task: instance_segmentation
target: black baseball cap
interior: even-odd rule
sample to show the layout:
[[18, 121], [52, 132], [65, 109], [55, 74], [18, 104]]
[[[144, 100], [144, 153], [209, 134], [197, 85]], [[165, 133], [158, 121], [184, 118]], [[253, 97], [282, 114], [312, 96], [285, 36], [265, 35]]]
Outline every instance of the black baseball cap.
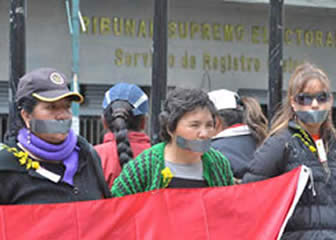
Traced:
[[67, 80], [64, 74], [54, 69], [50, 68], [39, 68], [24, 75], [19, 81], [16, 94], [16, 102], [18, 103], [23, 98], [28, 96], [32, 96], [41, 101], [50, 102], [57, 101], [64, 98], [69, 97], [74, 101], [80, 103], [84, 102], [84, 97], [80, 93], [76, 92], [70, 91], [67, 85]]

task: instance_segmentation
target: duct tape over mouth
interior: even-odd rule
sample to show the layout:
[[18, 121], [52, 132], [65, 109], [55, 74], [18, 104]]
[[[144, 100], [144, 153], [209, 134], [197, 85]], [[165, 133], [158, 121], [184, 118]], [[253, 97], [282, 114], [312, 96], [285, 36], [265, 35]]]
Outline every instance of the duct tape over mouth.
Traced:
[[328, 115], [329, 112], [326, 110], [310, 110], [306, 111], [297, 111], [295, 112], [297, 116], [302, 122], [307, 123], [321, 123], [325, 121], [327, 119]]
[[188, 140], [180, 136], [177, 136], [176, 141], [177, 145], [181, 148], [189, 150], [193, 152], [207, 152], [210, 148], [211, 143], [211, 139], [201, 140]]
[[60, 134], [68, 133], [70, 129], [72, 124], [72, 120], [71, 119], [61, 120], [44, 120], [32, 119], [30, 122], [30, 130], [33, 132], [40, 133], [53, 134], [62, 133]]

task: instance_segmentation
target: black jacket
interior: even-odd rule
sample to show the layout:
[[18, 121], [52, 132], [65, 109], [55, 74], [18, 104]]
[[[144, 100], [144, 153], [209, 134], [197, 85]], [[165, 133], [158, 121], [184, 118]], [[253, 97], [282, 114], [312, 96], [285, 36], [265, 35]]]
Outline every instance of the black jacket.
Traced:
[[[91, 145], [83, 138], [78, 135], [78, 145], [80, 149], [79, 156], [79, 162], [78, 169], [74, 177], [74, 186], [61, 182], [55, 183], [39, 174], [33, 169], [27, 170], [24, 165], [20, 165], [18, 159], [13, 154], [4, 149], [0, 151], [0, 204], [23, 204], [46, 203], [73, 202], [73, 201], [94, 200], [110, 197], [110, 192], [104, 178], [99, 157]], [[57, 164], [41, 162], [41, 166], [59, 175], [63, 175], [65, 168], [63, 164]], [[9, 145], [20, 150], [15, 141], [12, 141]]]
[[253, 158], [254, 153], [256, 149], [256, 141], [251, 134], [246, 135], [242, 135], [225, 137], [216, 138], [212, 140], [211, 146], [222, 153], [229, 160], [234, 176], [235, 177], [241, 179], [247, 171], [248, 164]]
[[[300, 132], [294, 123], [290, 122], [289, 128], [269, 138], [256, 152], [254, 158], [249, 165], [248, 172], [243, 178], [243, 182], [251, 182], [276, 176], [289, 171], [301, 165], [305, 165], [312, 169], [315, 190], [317, 196], [313, 196], [312, 190], [306, 188], [295, 210], [286, 227], [284, 235], [282, 239], [304, 240], [319, 240], [336, 239], [336, 148], [335, 139], [331, 138], [328, 146], [329, 150], [327, 155], [329, 168], [331, 172], [331, 176], [328, 180], [328, 175], [322, 166], [318, 159], [317, 153], [310, 150], [307, 143], [305, 144], [299, 136]], [[314, 140], [310, 139], [313, 144]]]

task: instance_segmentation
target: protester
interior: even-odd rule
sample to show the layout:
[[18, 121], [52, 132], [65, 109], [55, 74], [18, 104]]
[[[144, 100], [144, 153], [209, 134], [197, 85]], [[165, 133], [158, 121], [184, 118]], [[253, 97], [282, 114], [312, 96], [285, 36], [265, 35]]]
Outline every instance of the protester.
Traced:
[[11, 138], [0, 152], [0, 204], [24, 204], [65, 202], [100, 199], [104, 197], [109, 197], [110, 193], [104, 177], [99, 157], [93, 148], [84, 138], [77, 136], [71, 128], [71, 121], [72, 117], [71, 106], [71, 101], [83, 102], [83, 96], [78, 93], [69, 91], [65, 77], [62, 73], [50, 68], [39, 68], [23, 76], [19, 81], [16, 96], [17, 111], [16, 138]]
[[211, 147], [213, 147], [222, 153], [229, 159], [235, 179], [238, 181], [243, 177], [247, 169], [248, 162], [253, 159], [253, 155], [257, 147], [265, 138], [267, 134], [267, 127], [268, 121], [263, 113], [259, 103], [253, 97], [245, 97], [241, 98], [237, 93], [224, 89], [209, 91], [209, 96], [211, 100], [215, 105], [217, 109], [216, 134], [212, 139]]
[[258, 148], [246, 174], [243, 179], [244, 183], [273, 177], [289, 171], [301, 165], [305, 165], [311, 168], [313, 177], [312, 190], [306, 189], [285, 230], [284, 239], [304, 239], [308, 240], [321, 239], [336, 239], [336, 230], [335, 213], [336, 203], [335, 199], [336, 187], [336, 152], [335, 131], [332, 120], [332, 114], [333, 98], [328, 77], [321, 69], [309, 63], [306, 63], [298, 66], [290, 78], [286, 102], [282, 106], [275, 116], [269, 135], [262, 146]]
[[115, 181], [112, 188], [112, 196], [122, 196], [130, 194], [164, 188], [192, 188], [233, 185], [233, 179], [232, 174], [228, 160], [219, 152], [210, 147], [210, 142], [214, 132], [216, 109], [206, 93], [199, 89], [174, 89], [168, 96], [163, 106], [163, 110], [160, 114], [160, 136], [163, 142], [159, 143], [141, 153], [134, 161], [130, 161], [123, 169], [120, 175]]
[[227, 157], [230, 162], [234, 176], [237, 180], [241, 179], [247, 170], [248, 162], [253, 159], [253, 155], [258, 145], [263, 141], [267, 134], [267, 126], [268, 122], [262, 111], [259, 103], [252, 97], [240, 97], [237, 93], [224, 89], [220, 89], [208, 93], [210, 98], [217, 108], [217, 115], [216, 128], [217, 134], [212, 139], [211, 146], [218, 150]]
[[133, 84], [125, 83], [118, 83], [107, 91], [106, 91], [102, 106], [104, 110], [102, 118], [104, 128], [109, 131], [104, 136], [104, 144], [96, 145], [95, 148], [101, 158], [106, 180], [111, 188], [114, 180], [120, 173], [123, 166], [130, 160], [135, 157], [145, 149], [151, 147], [149, 137], [143, 132], [146, 120], [146, 115], [148, 111], [148, 97], [139, 87]]

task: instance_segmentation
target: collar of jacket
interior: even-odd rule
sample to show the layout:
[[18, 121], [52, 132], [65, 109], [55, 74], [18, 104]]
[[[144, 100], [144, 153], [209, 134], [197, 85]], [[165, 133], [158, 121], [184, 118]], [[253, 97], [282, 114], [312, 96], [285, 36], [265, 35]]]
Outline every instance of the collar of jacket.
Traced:
[[[149, 137], [144, 133], [142, 132], [133, 131], [129, 131], [128, 134], [129, 141], [136, 142], [144, 142], [149, 143], [150, 141]], [[111, 132], [107, 132], [104, 136], [103, 144], [104, 143], [114, 141], [116, 141], [114, 134]]]
[[303, 131], [303, 129], [300, 125], [295, 122], [296, 121], [291, 120], [290, 122], [289, 120], [288, 127], [293, 130], [300, 131], [301, 128]]
[[249, 127], [245, 124], [240, 124], [242, 125], [234, 126], [230, 127], [225, 129], [219, 133], [215, 136], [212, 138], [215, 139], [227, 137], [239, 136], [243, 135], [247, 135], [251, 134]]

